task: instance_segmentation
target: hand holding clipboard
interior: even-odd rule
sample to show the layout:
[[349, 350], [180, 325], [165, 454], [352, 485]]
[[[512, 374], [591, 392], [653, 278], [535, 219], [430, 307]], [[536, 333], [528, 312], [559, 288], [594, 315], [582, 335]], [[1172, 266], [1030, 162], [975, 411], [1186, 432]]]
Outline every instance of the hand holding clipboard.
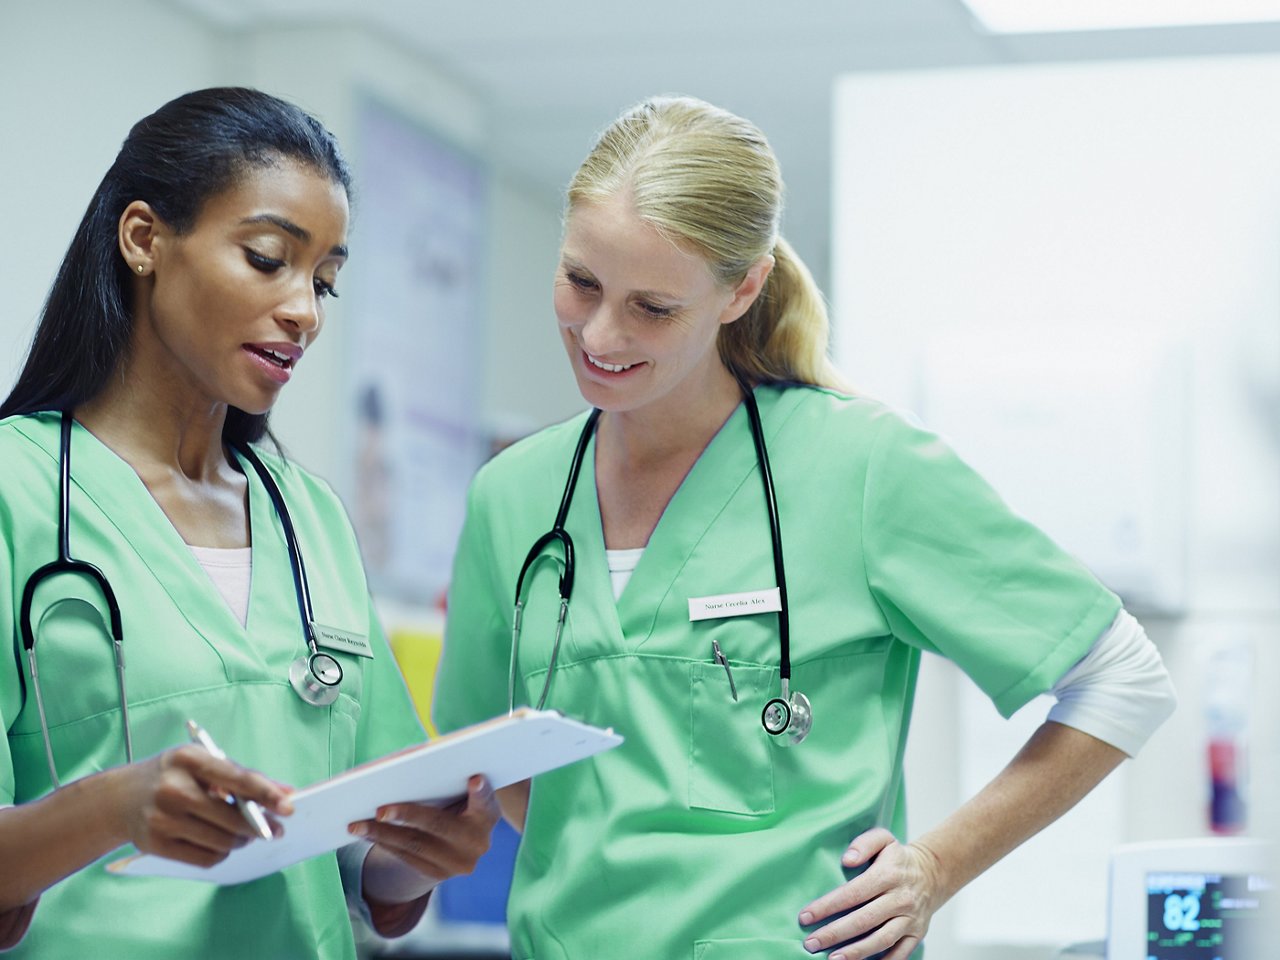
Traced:
[[374, 817], [379, 806], [409, 801], [447, 805], [465, 796], [470, 775], [482, 774], [495, 790], [620, 745], [623, 739], [612, 731], [570, 720], [555, 712], [522, 709], [362, 765], [292, 794], [294, 814], [283, 821], [285, 835], [269, 842], [256, 842], [231, 852], [221, 863], [206, 869], [151, 855], [130, 856], [109, 864], [107, 869], [120, 876], [167, 876], [229, 885], [263, 877], [307, 858], [331, 851], [354, 840], [347, 825]]

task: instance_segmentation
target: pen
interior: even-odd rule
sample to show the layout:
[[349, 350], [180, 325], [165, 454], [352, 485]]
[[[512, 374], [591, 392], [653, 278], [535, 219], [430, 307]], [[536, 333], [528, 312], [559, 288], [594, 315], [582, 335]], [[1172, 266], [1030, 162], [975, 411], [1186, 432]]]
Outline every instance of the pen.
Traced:
[[[233, 795], [233, 799], [245, 819], [263, 840], [270, 840], [275, 837], [260, 805], [254, 801], [242, 799]], [[205, 730], [190, 718], [186, 723], [190, 740], [200, 746], [217, 759], [227, 760], [225, 753], [216, 744]]]

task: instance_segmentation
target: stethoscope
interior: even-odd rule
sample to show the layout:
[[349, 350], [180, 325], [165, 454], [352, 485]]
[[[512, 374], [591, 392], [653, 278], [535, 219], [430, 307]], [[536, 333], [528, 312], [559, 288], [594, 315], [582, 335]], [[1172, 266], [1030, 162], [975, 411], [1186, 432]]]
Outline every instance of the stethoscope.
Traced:
[[[786, 746], [797, 744], [806, 738], [812, 726], [812, 705], [804, 693], [790, 691], [789, 613], [777, 503], [758, 407], [753, 392], [739, 378], [762, 478], [770, 526], [773, 561], [780, 602], [779, 618], [781, 695], [767, 701], [761, 713], [761, 721], [765, 730]], [[559, 608], [549, 666], [537, 704], [539, 711], [545, 706], [557, 660], [573, 587], [575, 566], [573, 541], [564, 526], [587, 448], [601, 414], [600, 409], [593, 409], [584, 425], [572, 458], [563, 495], [552, 529], [537, 539], [529, 551], [520, 570], [515, 591], [508, 698], [509, 711], [514, 709], [518, 651], [524, 602], [523, 589], [526, 574], [548, 545], [559, 542], [563, 553], [563, 570], [559, 580]]]
[[[105, 574], [94, 564], [71, 557], [69, 549], [69, 507], [72, 416], [64, 410], [61, 415], [59, 478], [58, 558], [37, 569], [25, 583], [20, 610], [20, 627], [29, 667], [51, 779], [55, 789], [61, 785], [56, 770], [35, 652], [35, 635], [31, 620], [34, 595], [39, 583], [54, 576], [67, 573], [84, 575], [97, 584], [107, 604], [127, 762], [133, 762], [133, 748], [127, 704], [122, 620], [116, 596]], [[320, 650], [315, 640], [311, 602], [305, 568], [293, 526], [281, 492], [261, 461], [248, 445], [240, 444], [233, 448], [254, 467], [267, 491], [282, 525], [289, 553], [298, 606], [309, 651], [290, 664], [289, 678], [292, 688], [303, 701], [314, 706], [327, 706], [336, 700], [343, 674], [341, 664], [331, 655]]]

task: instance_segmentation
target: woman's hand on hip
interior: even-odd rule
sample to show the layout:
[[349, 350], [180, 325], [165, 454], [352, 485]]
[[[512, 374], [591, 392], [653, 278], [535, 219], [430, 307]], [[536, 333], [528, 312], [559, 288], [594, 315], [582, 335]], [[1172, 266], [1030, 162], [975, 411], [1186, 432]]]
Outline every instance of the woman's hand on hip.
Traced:
[[855, 838], [841, 859], [845, 867], [867, 866], [861, 874], [801, 909], [800, 922], [807, 926], [838, 914], [843, 915], [808, 934], [803, 945], [812, 953], [829, 950], [832, 960], [864, 960], [884, 952], [884, 960], [906, 960], [924, 938], [934, 912], [946, 898], [942, 891], [941, 868], [931, 851], [917, 844], [901, 844], [887, 829], [875, 828]]
[[[230, 797], [256, 801], [266, 812], [285, 817], [292, 812], [287, 788], [230, 761], [216, 758], [199, 746], [184, 745], [113, 771], [118, 793], [117, 808], [123, 823], [123, 833], [140, 851], [204, 867], [219, 863], [232, 851], [258, 836]], [[270, 823], [278, 836], [283, 830], [278, 823]]]

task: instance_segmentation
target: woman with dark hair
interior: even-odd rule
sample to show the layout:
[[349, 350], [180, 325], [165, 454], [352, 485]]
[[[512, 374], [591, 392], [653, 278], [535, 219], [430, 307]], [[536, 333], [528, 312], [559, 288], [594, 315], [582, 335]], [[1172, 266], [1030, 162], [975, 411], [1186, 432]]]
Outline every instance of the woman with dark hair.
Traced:
[[[300, 109], [252, 89], [212, 89], [181, 96], [134, 126], [94, 196], [57, 275], [22, 374], [0, 409], [0, 618], [11, 624], [14, 654], [0, 679], [0, 946], [21, 956], [166, 957], [353, 957], [347, 902], [390, 937], [415, 924], [435, 883], [475, 865], [498, 813], [492, 791], [475, 777], [464, 806], [447, 811], [401, 802], [352, 827], [351, 846], [235, 887], [111, 876], [100, 863], [122, 845], [193, 864], [212, 865], [256, 835], [228, 796], [261, 804], [275, 833], [288, 829], [289, 790], [419, 741], [423, 735], [370, 604], [355, 540], [338, 500], [323, 482], [254, 444], [266, 435], [268, 411], [319, 331], [345, 255], [350, 175], [331, 134]], [[204, 726], [233, 761], [186, 742], [188, 719]]]

